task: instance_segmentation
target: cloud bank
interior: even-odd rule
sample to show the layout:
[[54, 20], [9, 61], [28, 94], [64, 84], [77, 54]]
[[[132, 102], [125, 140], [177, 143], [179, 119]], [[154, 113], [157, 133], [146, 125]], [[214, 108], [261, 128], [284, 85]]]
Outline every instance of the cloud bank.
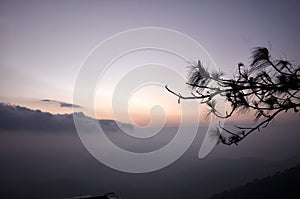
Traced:
[[[47, 112], [43, 112], [39, 110], [32, 110], [28, 108], [16, 105], [12, 105], [3, 103], [0, 103], [0, 129], [7, 130], [37, 131], [50, 132], [72, 131], [76, 131], [76, 130], [73, 118], [73, 114], [53, 114]], [[127, 124], [120, 123], [113, 120], [98, 120], [98, 121], [104, 131], [115, 131], [119, 130], [118, 125], [125, 125], [131, 128], [131, 125]], [[82, 119], [86, 121], [87, 127], [90, 120], [96, 120], [86, 116], [81, 112], [73, 113], [78, 114]]]

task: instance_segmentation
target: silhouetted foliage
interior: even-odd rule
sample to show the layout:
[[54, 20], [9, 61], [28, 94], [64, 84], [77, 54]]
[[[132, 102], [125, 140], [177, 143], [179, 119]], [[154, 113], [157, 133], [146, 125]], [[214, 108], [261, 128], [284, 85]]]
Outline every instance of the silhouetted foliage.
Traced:
[[[233, 131], [221, 126], [216, 130], [220, 142], [227, 145], [237, 144], [251, 133], [267, 126], [279, 113], [291, 110], [297, 113], [300, 107], [300, 66], [296, 66], [290, 61], [280, 59], [278, 60], [272, 58], [267, 48], [263, 47], [256, 47], [251, 53], [251, 62], [249, 66], [239, 63], [237, 73], [234, 78], [224, 78], [224, 72], [210, 72], [204, 67], [200, 60], [196, 65], [192, 65], [189, 71], [187, 84], [192, 88], [191, 96], [183, 96], [166, 87], [167, 90], [178, 97], [178, 104], [183, 99], [189, 99], [200, 100], [200, 102], [208, 105], [211, 113], [220, 118], [228, 118], [235, 114], [244, 114], [250, 111], [254, 111], [254, 118], [257, 122], [256, 126], [248, 127], [233, 125], [237, 129]], [[217, 96], [221, 96], [225, 98], [231, 107], [223, 114], [219, 113], [217, 109], [215, 100]]]

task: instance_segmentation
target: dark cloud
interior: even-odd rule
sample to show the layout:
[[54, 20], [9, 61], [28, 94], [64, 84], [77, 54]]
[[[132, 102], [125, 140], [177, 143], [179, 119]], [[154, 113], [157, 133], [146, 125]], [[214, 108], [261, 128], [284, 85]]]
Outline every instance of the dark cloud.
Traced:
[[[76, 130], [73, 118], [73, 114], [52, 114], [47, 112], [43, 112], [39, 110], [32, 110], [28, 108], [15, 105], [0, 103], [0, 129], [9, 130], [15, 130], [47, 132], [75, 131]], [[98, 120], [98, 121], [102, 128], [106, 131], [115, 131], [119, 130], [118, 125], [126, 125], [130, 126], [129, 124], [125, 124], [117, 122], [113, 120]], [[88, 131], [90, 122], [95, 119], [86, 116], [80, 112], [75, 113], [83, 120], [86, 125], [86, 128]]]
[[83, 108], [82, 106], [70, 103], [63, 102], [55, 100], [45, 99], [41, 100], [42, 102], [55, 103], [59, 105], [60, 107], [67, 108], [73, 108], [71, 107], [76, 108]]
[[59, 130], [66, 131], [75, 130], [75, 128], [72, 115], [70, 114], [58, 115], [54, 115], [47, 112], [42, 112], [39, 110], [32, 110], [24, 107], [12, 105], [5, 104], [1, 103], [0, 106], [0, 128], [8, 130], [18, 130], [41, 131], [61, 131]]

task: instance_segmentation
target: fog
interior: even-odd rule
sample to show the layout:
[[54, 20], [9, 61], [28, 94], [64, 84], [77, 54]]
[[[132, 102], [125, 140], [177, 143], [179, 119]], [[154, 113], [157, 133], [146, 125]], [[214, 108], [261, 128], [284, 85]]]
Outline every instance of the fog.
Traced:
[[[60, 198], [85, 195], [96, 195], [110, 192], [114, 192], [124, 199], [183, 198], [206, 198], [211, 195], [229, 188], [233, 188], [256, 178], [273, 174], [277, 171], [290, 167], [300, 162], [298, 122], [296, 117], [295, 120], [277, 120], [261, 132], [254, 133], [237, 146], [231, 146], [217, 145], [205, 159], [198, 159], [198, 153], [206, 131], [207, 126], [200, 126], [196, 137], [190, 148], [174, 163], [162, 169], [153, 172], [140, 174], [124, 173], [105, 166], [92, 156], [83, 145], [75, 129], [69, 127], [59, 132], [54, 128], [50, 131], [43, 128], [34, 128], [36, 122], [26, 123], [32, 127], [25, 130], [11, 128], [2, 124], [0, 132], [0, 188], [1, 197], [6, 198]], [[166, 127], [159, 134], [141, 141], [141, 139], [133, 139], [114, 127], [113, 121], [103, 121], [106, 127], [107, 136], [117, 145], [127, 150], [140, 153], [157, 150], [172, 140], [177, 131], [177, 127]], [[64, 115], [59, 117], [71, 120], [70, 116]], [[33, 114], [31, 110], [26, 110], [29, 114]], [[21, 115], [28, 118], [27, 113]], [[21, 119], [20, 115], [13, 119]], [[95, 136], [91, 132], [91, 140]], [[189, 133], [188, 126], [185, 133]], [[3, 110], [1, 114], [7, 113]], [[50, 117], [58, 117], [54, 115]]]
[[[291, 166], [299, 161], [299, 147], [296, 132], [289, 132], [288, 137], [285, 131], [271, 135], [272, 127], [260, 135], [254, 135], [239, 146], [226, 147], [221, 145], [216, 146], [212, 152], [205, 159], [198, 159], [198, 151], [203, 138], [203, 132], [198, 135], [190, 149], [176, 162], [161, 170], [143, 174], [130, 174], [114, 170], [104, 165], [90, 155], [81, 142], [76, 132], [46, 133], [17, 131], [1, 131], [0, 139], [1, 175], [1, 193], [3, 197], [18, 198], [24, 197], [37, 198], [58, 198], [83, 195], [99, 194], [114, 191], [123, 198], [180, 198], [184, 197], [199, 198], [205, 198], [211, 194], [239, 185], [257, 177], [269, 175], [278, 170]], [[141, 151], [150, 148], [147, 146], [138, 148], [131, 142], [131, 147]], [[286, 126], [277, 125], [276, 129], [280, 130]], [[271, 145], [270, 138], [274, 139]]]

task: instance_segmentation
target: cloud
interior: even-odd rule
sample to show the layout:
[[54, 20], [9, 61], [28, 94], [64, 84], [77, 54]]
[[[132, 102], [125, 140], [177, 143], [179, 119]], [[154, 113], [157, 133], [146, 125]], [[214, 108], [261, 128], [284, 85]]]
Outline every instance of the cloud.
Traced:
[[[39, 110], [32, 110], [28, 108], [15, 105], [0, 103], [0, 129], [9, 130], [21, 130], [28, 131], [49, 132], [76, 131], [76, 130], [73, 118], [73, 114], [52, 114], [47, 112], [43, 112]], [[124, 125], [130, 127], [132, 125], [120, 123], [113, 120], [97, 120], [104, 131], [113, 132], [120, 130], [118, 125]], [[95, 121], [95, 119], [86, 116], [80, 112], [75, 113], [83, 120], [88, 132], [90, 126], [89, 125], [91, 121]]]
[[47, 99], [40, 100], [43, 102], [60, 104], [59, 105], [60, 107], [67, 108], [73, 108], [71, 107], [76, 108], [83, 108], [82, 106], [70, 103], [68, 103], [60, 101]]
[[25, 107], [18, 106], [0, 103], [0, 129], [12, 130], [45, 131], [71, 131], [75, 130], [74, 121], [73, 123], [72, 114], [58, 115], [53, 115], [47, 112], [42, 112], [39, 110], [32, 110]]

